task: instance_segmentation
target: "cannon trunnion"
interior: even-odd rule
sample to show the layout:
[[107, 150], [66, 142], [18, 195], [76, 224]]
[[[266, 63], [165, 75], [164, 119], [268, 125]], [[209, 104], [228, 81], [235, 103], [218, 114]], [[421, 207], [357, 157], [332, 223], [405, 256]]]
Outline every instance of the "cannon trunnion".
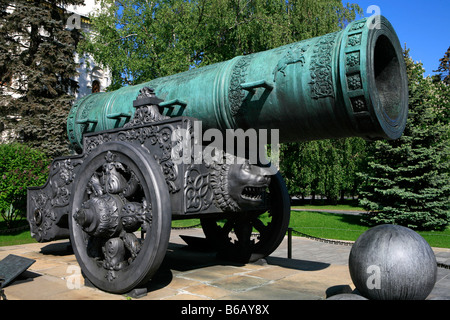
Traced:
[[45, 186], [29, 188], [27, 215], [33, 237], [41, 242], [70, 238], [73, 249], [84, 275], [99, 289], [116, 293], [124, 293], [146, 283], [160, 267], [168, 245], [172, 220], [199, 218], [207, 241], [225, 258], [247, 262], [270, 255], [283, 240], [290, 219], [290, 199], [281, 175], [267, 163], [250, 161], [252, 153], [258, 153], [262, 150], [246, 146], [243, 160], [235, 149], [221, 149], [210, 158], [197, 158], [210, 146], [199, 140], [196, 129], [199, 122], [203, 131], [211, 129], [224, 133], [229, 129], [277, 129], [281, 142], [353, 136], [395, 139], [403, 132], [407, 115], [407, 92], [406, 73], [399, 42], [389, 22], [383, 16], [352, 22], [342, 31], [271, 50], [230, 60], [222, 63], [106, 93], [93, 94], [76, 102], [68, 117], [68, 136], [78, 155], [55, 159], [51, 165], [49, 178]]

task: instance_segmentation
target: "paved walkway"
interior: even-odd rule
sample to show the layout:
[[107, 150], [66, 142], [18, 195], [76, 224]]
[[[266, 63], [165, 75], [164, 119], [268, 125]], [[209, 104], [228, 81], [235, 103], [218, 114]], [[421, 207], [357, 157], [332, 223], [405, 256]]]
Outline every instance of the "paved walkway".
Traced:
[[[172, 230], [169, 248], [164, 261], [148, 288], [148, 294], [139, 300], [315, 300], [326, 299], [331, 292], [346, 292], [354, 289], [348, 269], [347, 262], [351, 247], [326, 243], [299, 237], [292, 237], [292, 259], [287, 259], [287, 238], [272, 255], [256, 263], [246, 264], [234, 264], [218, 260], [214, 253], [191, 250], [178, 235], [203, 236], [201, 229]], [[18, 278], [3, 290], [8, 300], [125, 300], [130, 298], [124, 295], [109, 294], [85, 285], [73, 253], [67, 250], [69, 243], [66, 239], [44, 244], [36, 243], [6, 247], [0, 247], [0, 261], [10, 253], [37, 260], [34, 264]], [[450, 296], [450, 269], [438, 268], [438, 278], [434, 289], [428, 298]], [[450, 249], [434, 249], [439, 262], [450, 264]]]

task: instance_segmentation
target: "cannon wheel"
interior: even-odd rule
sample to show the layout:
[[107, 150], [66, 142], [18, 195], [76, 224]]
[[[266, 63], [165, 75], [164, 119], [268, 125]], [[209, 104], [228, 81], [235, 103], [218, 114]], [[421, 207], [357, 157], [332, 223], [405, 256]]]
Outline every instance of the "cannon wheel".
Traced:
[[[221, 220], [213, 218], [205, 218], [201, 219], [202, 228], [207, 239], [214, 248], [218, 250], [219, 257], [226, 259], [245, 263], [252, 262], [269, 255], [280, 245], [286, 233], [289, 224], [290, 216], [290, 199], [284, 182], [280, 174], [278, 173], [272, 177], [269, 187], [268, 196], [269, 208], [267, 212], [269, 219], [269, 223], [263, 224], [261, 212], [240, 212]], [[259, 233], [255, 238], [253, 234], [254, 229]]]
[[[76, 180], [69, 219], [70, 237], [73, 249], [83, 274], [95, 286], [105, 291], [115, 293], [126, 293], [137, 287], [145, 284], [158, 269], [165, 255], [169, 240], [171, 225], [171, 209], [168, 189], [160, 168], [149, 154], [132, 145], [120, 142], [109, 142], [101, 145], [87, 156]], [[96, 214], [83, 214], [80, 219], [80, 208], [95, 208]], [[109, 212], [110, 221], [106, 224], [107, 216]], [[96, 225], [93, 221], [97, 222], [97, 228], [91, 227]]]

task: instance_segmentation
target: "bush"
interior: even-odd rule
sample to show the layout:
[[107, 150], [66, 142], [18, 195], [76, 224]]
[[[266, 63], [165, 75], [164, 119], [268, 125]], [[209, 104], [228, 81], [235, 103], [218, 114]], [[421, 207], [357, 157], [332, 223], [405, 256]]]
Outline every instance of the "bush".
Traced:
[[0, 181], [0, 212], [5, 212], [9, 209], [11, 205], [21, 213], [25, 212], [27, 203], [27, 187], [38, 186], [45, 184], [48, 176], [50, 160], [41, 152], [15, 142], [14, 144], [0, 144], [0, 174], [2, 178]]

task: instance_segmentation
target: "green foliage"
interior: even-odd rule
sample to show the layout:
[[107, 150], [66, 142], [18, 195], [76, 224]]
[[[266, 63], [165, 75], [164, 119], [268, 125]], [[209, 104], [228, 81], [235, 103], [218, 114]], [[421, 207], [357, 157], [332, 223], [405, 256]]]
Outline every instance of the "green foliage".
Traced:
[[450, 179], [449, 172], [450, 166], [449, 157], [450, 153], [449, 138], [449, 119], [445, 115], [450, 107], [450, 101], [442, 97], [448, 97], [450, 87], [445, 85], [433, 83], [432, 79], [423, 77], [424, 70], [421, 64], [413, 62], [405, 50], [405, 58], [409, 82], [409, 103], [410, 111], [406, 129], [402, 137], [394, 141], [378, 141], [370, 145], [368, 168], [360, 175], [364, 180], [360, 195], [361, 199], [360, 205], [373, 213], [369, 217], [368, 222], [377, 224], [386, 223], [399, 224], [415, 229], [424, 230], [443, 229], [450, 223]]
[[112, 90], [127, 84], [136, 84], [190, 69], [230, 59], [238, 55], [253, 53], [335, 31], [347, 22], [355, 19], [356, 14], [363, 11], [356, 5], [343, 5], [340, 0], [294, 0], [290, 1], [268, 0], [204, 0], [196, 1], [170, 0], [150, 2], [142, 0], [101, 0], [101, 10], [91, 17], [94, 33], [87, 35], [80, 47], [80, 51], [92, 54], [96, 61], [108, 67], [112, 74]]
[[27, 199], [26, 198], [28, 187], [43, 185], [47, 180], [49, 169], [49, 160], [43, 153], [20, 144], [0, 144], [0, 173], [1, 177], [0, 184], [0, 212], [6, 212], [11, 206], [20, 212], [25, 212]]
[[357, 174], [365, 162], [365, 148], [366, 142], [359, 138], [352, 138], [350, 139], [327, 140], [298, 143], [283, 144], [280, 149], [281, 153], [280, 170], [285, 178], [288, 189], [291, 196], [300, 196], [302, 197], [312, 195], [314, 199], [315, 195], [325, 196], [330, 202], [335, 203], [345, 195], [355, 196], [359, 182]]
[[28, 144], [33, 147], [38, 147], [52, 157], [69, 153], [66, 130], [66, 120], [77, 84], [72, 79], [77, 73], [74, 57], [76, 46], [80, 38], [79, 29], [67, 30], [66, 25], [68, 14], [61, 9], [61, 5], [82, 4], [83, 0], [17, 0], [15, 1], [2, 1], [0, 7], [0, 68], [0, 119], [5, 125], [6, 129], [12, 130], [18, 137], [11, 138]]

